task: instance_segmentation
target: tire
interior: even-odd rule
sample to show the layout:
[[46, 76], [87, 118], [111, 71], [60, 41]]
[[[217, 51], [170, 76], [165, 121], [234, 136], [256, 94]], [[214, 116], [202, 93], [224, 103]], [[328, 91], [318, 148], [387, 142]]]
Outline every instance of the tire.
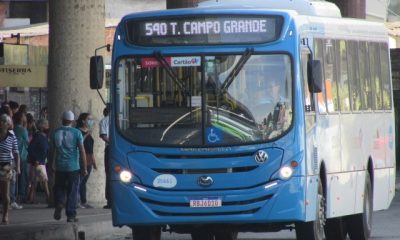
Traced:
[[160, 240], [161, 238], [161, 228], [157, 226], [135, 226], [130, 228], [132, 228], [132, 234], [133, 240]]
[[215, 233], [215, 240], [237, 240], [238, 238], [238, 232], [219, 232]]
[[346, 222], [347, 226], [352, 226], [348, 228], [348, 232], [350, 239], [355, 240], [368, 240], [371, 234], [372, 222], [373, 202], [373, 198], [372, 187], [370, 177], [368, 172], [367, 172], [364, 192], [363, 211], [362, 213], [349, 216], [346, 218]]
[[325, 238], [324, 227], [326, 219], [325, 218], [325, 199], [323, 194], [323, 190], [321, 181], [319, 179], [318, 192], [318, 196], [316, 212], [316, 217], [315, 221], [307, 222], [298, 222], [295, 224], [296, 234], [296, 239], [299, 240], [324, 240]]
[[347, 230], [346, 223], [343, 217], [339, 217], [337, 218], [327, 219], [325, 227], [325, 235], [327, 240], [346, 240], [347, 236]]

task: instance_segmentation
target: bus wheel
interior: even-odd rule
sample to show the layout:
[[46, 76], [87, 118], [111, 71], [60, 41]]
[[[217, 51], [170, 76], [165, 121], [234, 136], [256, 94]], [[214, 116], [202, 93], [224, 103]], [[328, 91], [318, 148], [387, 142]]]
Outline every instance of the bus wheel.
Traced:
[[316, 217], [315, 221], [307, 222], [298, 222], [295, 224], [296, 234], [296, 239], [299, 240], [321, 240], [325, 239], [324, 227], [326, 219], [325, 218], [325, 199], [323, 195], [323, 190], [321, 181], [319, 179], [318, 191], [318, 195], [316, 211]]
[[346, 223], [344, 219], [345, 218], [340, 217], [336, 218], [326, 219], [325, 231], [326, 239], [329, 240], [344, 240], [347, 238], [347, 234]]
[[232, 232], [229, 231], [225, 232], [219, 232], [215, 233], [215, 240], [237, 240], [238, 238], [238, 232]]
[[373, 198], [371, 182], [368, 172], [367, 173], [365, 187], [364, 191], [363, 208], [363, 213], [353, 215], [346, 217], [346, 221], [348, 228], [348, 232], [351, 240], [365, 240], [369, 239], [371, 232], [372, 222], [373, 202]]
[[133, 240], [160, 240], [161, 238], [161, 228], [157, 226], [135, 226], [130, 228], [132, 228], [132, 234]]

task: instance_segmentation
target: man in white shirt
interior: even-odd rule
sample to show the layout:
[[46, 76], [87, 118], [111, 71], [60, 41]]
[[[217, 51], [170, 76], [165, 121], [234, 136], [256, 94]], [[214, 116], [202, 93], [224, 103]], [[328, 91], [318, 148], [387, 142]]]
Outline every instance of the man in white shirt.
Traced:
[[103, 111], [103, 115], [104, 117], [100, 120], [99, 124], [99, 128], [100, 132], [99, 134], [101, 139], [105, 142], [104, 163], [106, 179], [105, 193], [105, 197], [107, 201], [107, 203], [103, 208], [107, 209], [111, 208], [111, 203], [110, 182], [111, 178], [110, 173], [110, 168], [109, 147], [109, 109], [107, 106]]

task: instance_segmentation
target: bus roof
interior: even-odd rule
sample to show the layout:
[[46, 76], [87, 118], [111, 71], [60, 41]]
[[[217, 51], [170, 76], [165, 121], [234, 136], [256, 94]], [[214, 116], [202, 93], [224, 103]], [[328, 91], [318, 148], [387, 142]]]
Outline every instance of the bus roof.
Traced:
[[334, 4], [329, 2], [312, 0], [295, 0], [297, 1], [289, 0], [208, 0], [198, 4], [198, 8], [240, 8], [273, 9], [278, 9], [293, 10], [302, 15], [319, 16], [340, 18], [341, 14], [339, 8]]
[[315, 36], [324, 37], [335, 37], [352, 40], [386, 41], [388, 41], [388, 32], [383, 23], [367, 21], [362, 19], [343, 18], [339, 20], [335, 18], [328, 18], [309, 16], [294, 16], [299, 27], [300, 32], [306, 32], [311, 33]]

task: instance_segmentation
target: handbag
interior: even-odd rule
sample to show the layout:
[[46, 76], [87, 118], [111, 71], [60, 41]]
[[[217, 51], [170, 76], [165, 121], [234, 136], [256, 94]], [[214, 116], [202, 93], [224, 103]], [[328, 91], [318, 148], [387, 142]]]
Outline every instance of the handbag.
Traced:
[[12, 175], [12, 171], [11, 171], [12, 169], [10, 164], [6, 164], [1, 166], [0, 167], [0, 180], [4, 181], [6, 180], [10, 180]]

